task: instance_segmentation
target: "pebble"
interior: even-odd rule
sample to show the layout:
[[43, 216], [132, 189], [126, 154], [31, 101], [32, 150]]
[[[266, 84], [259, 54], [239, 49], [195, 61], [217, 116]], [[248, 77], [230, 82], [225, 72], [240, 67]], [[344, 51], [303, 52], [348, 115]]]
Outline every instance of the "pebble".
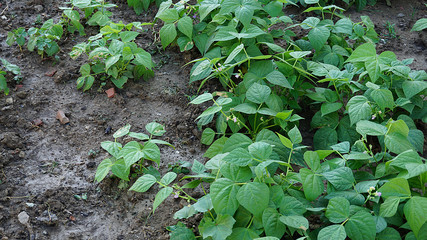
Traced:
[[9, 97], [10, 98], [6, 98], [6, 104], [9, 105], [13, 104], [14, 100], [13, 102], [13, 98]]
[[19, 222], [24, 225], [27, 225], [29, 220], [29, 216], [25, 211], [21, 211], [23, 212], [19, 213], [18, 218]]
[[70, 122], [68, 118], [66, 117], [64, 112], [62, 110], [58, 110], [56, 115], [56, 119], [58, 119], [59, 120], [61, 124], [66, 124]]
[[27, 98], [28, 94], [28, 92], [24, 91], [20, 91], [16, 94], [20, 99], [24, 99]]
[[396, 16], [399, 18], [402, 18], [406, 16], [404, 15], [406, 14], [400, 13]]
[[113, 98], [115, 95], [115, 89], [113, 88], [111, 88], [105, 91], [107, 95], [108, 98]]

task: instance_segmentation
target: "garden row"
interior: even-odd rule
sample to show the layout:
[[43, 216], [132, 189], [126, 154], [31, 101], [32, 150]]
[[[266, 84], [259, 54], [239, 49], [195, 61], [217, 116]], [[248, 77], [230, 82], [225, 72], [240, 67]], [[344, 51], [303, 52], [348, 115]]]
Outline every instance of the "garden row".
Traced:
[[[186, 219], [198, 214], [204, 215], [194, 232], [182, 223], [169, 227], [172, 239], [195, 239], [196, 231], [204, 239], [277, 239], [295, 237], [299, 239], [408, 239], [427, 239], [427, 200], [426, 196], [427, 166], [423, 157], [424, 133], [416, 127], [427, 123], [427, 106], [424, 101], [427, 90], [427, 72], [410, 69], [411, 59], [399, 60], [393, 52], [388, 51], [378, 54], [375, 45], [379, 40], [372, 21], [365, 16], [357, 23], [343, 16], [344, 9], [334, 5], [323, 5], [315, 0], [301, 1], [310, 6], [305, 12], [315, 12], [299, 24], [282, 11], [291, 4], [286, 1], [248, 0], [203, 0], [194, 5], [186, 1], [162, 1], [153, 23], [114, 23], [110, 21], [111, 13], [105, 9], [114, 6], [103, 1], [75, 0], [64, 11], [63, 18], [57, 25], [51, 20], [46, 21], [41, 28], [18, 29], [8, 34], [8, 43], [37, 50], [42, 57], [55, 55], [59, 49], [57, 42], [63, 34], [85, 33], [81, 17], [83, 13], [87, 25], [100, 25], [100, 33], [89, 37], [87, 41], [74, 46], [70, 56], [76, 58], [83, 54], [88, 56], [87, 63], [81, 66], [77, 87], [88, 91], [98, 79], [103, 87], [109, 79], [120, 89], [130, 79], [152, 76], [154, 66], [150, 54], [135, 43], [144, 26], [151, 26], [160, 21], [164, 24], [158, 32], [164, 49], [175, 44], [182, 52], [197, 48], [201, 57], [190, 62], [192, 66], [189, 83], [199, 85], [199, 91], [209, 81], [219, 81], [223, 91], [199, 94], [190, 104], [202, 104], [208, 108], [196, 119], [203, 132], [201, 142], [209, 147], [203, 156], [209, 159], [205, 164], [195, 160], [191, 168], [191, 173], [182, 178], [190, 181], [184, 185], [174, 182], [178, 175], [172, 171], [163, 176], [153, 167], [145, 168], [143, 162], [149, 160], [159, 164], [161, 158], [158, 144], [170, 144], [157, 138], [165, 133], [164, 127], [156, 122], [145, 126], [150, 135], [130, 131], [130, 124], [114, 133], [115, 140], [100, 144], [112, 156], [99, 164], [95, 179], [101, 182], [110, 172], [124, 181], [135, 181], [129, 190], [143, 193], [157, 183], [160, 189], [155, 198], [153, 211], [169, 196], [185, 198], [189, 204], [173, 215], [177, 219]], [[310, 127], [315, 130], [311, 146], [305, 146], [299, 127], [302, 121], [310, 121]], [[128, 1], [138, 14], [149, 7], [152, 1]], [[205, 195], [197, 200], [185, 190], [201, 187]], [[426, 19], [420, 19], [414, 27], [414, 31], [426, 28]], [[117, 139], [127, 135], [134, 139], [123, 146]], [[0, 86], [7, 94], [5, 81], [0, 78]], [[310, 120], [302, 118], [308, 113], [312, 113]]]

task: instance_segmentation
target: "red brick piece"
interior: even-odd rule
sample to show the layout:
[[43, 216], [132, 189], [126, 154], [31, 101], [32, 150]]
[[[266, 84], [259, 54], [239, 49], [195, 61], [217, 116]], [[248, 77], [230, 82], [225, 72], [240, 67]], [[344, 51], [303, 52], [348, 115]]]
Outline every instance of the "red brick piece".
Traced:
[[115, 89], [113, 88], [111, 88], [105, 91], [107, 95], [108, 98], [113, 98], [115, 95]]

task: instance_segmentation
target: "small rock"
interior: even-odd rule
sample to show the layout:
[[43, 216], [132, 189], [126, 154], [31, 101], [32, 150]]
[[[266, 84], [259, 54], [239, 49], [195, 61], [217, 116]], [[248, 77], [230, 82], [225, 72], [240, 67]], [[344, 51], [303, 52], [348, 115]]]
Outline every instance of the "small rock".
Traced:
[[32, 121], [33, 125], [37, 126], [41, 126], [43, 123], [44, 122], [40, 119], [36, 119]]
[[27, 98], [28, 94], [28, 92], [24, 91], [20, 91], [16, 94], [20, 99], [24, 99]]
[[13, 104], [14, 100], [13, 102], [13, 98], [9, 97], [10, 98], [6, 98], [6, 104], [9, 105]]
[[9, 148], [12, 149], [21, 148], [21, 149], [23, 148], [23, 144], [21, 139], [18, 134], [17, 134], [14, 132], [7, 132], [3, 134], [3, 138], [1, 141], [1, 143], [5, 145]]
[[115, 95], [115, 89], [113, 88], [111, 88], [105, 91], [107, 95], [108, 98], [113, 98]]
[[45, 229], [42, 233], [44, 235], [48, 235], [48, 233]]
[[43, 6], [41, 5], [38, 5], [34, 6], [34, 9], [38, 12], [42, 12], [43, 10]]
[[65, 124], [69, 123], [69, 119], [67, 118], [65, 114], [62, 110], [58, 110], [56, 115], [56, 119], [58, 119], [59, 120], [61, 124]]
[[54, 76], [57, 71], [58, 70], [51, 70], [53, 71], [49, 71], [45, 73], [45, 76], [52, 77]]
[[406, 16], [404, 15], [406, 14], [400, 13], [396, 16], [399, 18], [402, 18]]
[[19, 157], [23, 159], [24, 157], [25, 159], [25, 155], [26, 156], [24, 151], [20, 151], [18, 155]]
[[36, 205], [33, 203], [26, 203], [26, 205], [30, 208], [32, 208]]
[[87, 168], [91, 169], [95, 167], [96, 165], [96, 163], [94, 162], [90, 162], [86, 164]]
[[19, 222], [24, 225], [28, 224], [29, 219], [29, 215], [24, 211], [23, 210], [20, 214], [19, 212], [18, 218]]

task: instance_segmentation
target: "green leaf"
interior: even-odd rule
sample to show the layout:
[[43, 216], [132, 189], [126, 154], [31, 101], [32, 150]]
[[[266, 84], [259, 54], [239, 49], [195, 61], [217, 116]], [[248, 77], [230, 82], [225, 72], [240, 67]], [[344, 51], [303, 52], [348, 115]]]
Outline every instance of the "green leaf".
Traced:
[[418, 236], [419, 232], [421, 228], [427, 221], [427, 198], [424, 197], [414, 196], [405, 204], [404, 209], [404, 213], [409, 225], [416, 236]]
[[368, 212], [362, 211], [358, 211], [352, 216], [350, 218], [345, 225], [345, 229], [347, 234], [350, 239], [355, 240], [374, 240], [376, 235], [376, 225], [374, 219]]
[[195, 210], [197, 210], [199, 212], [206, 212], [212, 209], [213, 207], [211, 198], [209, 193], [201, 198], [199, 198], [197, 202], [193, 205]]
[[311, 30], [310, 31], [308, 34], [308, 38], [311, 44], [314, 48], [316, 51], [320, 51], [328, 39], [330, 35], [330, 32], [328, 28], [324, 26], [320, 26], [322, 27], [316, 27]]
[[337, 102], [335, 103], [324, 102], [321, 106], [321, 109], [322, 117], [330, 113], [338, 111], [343, 106], [342, 103]]
[[252, 140], [247, 136], [241, 133], [237, 133], [235, 134], [234, 134], [227, 140], [223, 149], [223, 151], [224, 153], [229, 152], [237, 148], [241, 148], [246, 149], [251, 143], [252, 145]]
[[412, 28], [411, 31], [421, 31], [427, 28], [427, 18], [423, 18], [418, 20], [417, 21]]
[[165, 174], [160, 181], [160, 183], [164, 185], [168, 185], [176, 179], [177, 175], [175, 172], [169, 172]]
[[126, 166], [126, 167], [130, 168], [132, 165], [133, 164], [137, 162], [142, 158], [144, 157], [144, 154], [140, 144], [139, 143], [135, 141], [132, 141], [128, 143], [121, 149], [119, 157], [124, 159]]
[[290, 139], [289, 139], [278, 133], [276, 134], [278, 135], [281, 142], [284, 146], [290, 149], [294, 148], [293, 147], [293, 144]]
[[178, 30], [188, 37], [188, 38], [192, 39], [193, 31], [193, 22], [191, 18], [187, 16], [180, 18], [177, 24], [177, 26]]
[[304, 231], [306, 231], [309, 227], [309, 223], [307, 219], [305, 217], [301, 216], [281, 216], [279, 219], [286, 225], [297, 229], [301, 229]]
[[397, 211], [398, 206], [400, 202], [400, 198], [395, 196], [390, 196], [392, 197], [388, 197], [380, 207], [380, 216], [383, 217], [391, 217], [395, 215]]
[[149, 174], [145, 174], [137, 179], [137, 180], [132, 186], [129, 190], [129, 191], [144, 192], [145, 192], [153, 186], [157, 181], [157, 180], [153, 175]]
[[372, 180], [370, 181], [363, 181], [356, 184], [355, 189], [358, 193], [368, 193], [371, 186], [372, 187], [376, 187], [379, 181], [380, 180]]
[[239, 228], [233, 228], [233, 232], [232, 233], [227, 239], [228, 240], [244, 240], [246, 239], [251, 240], [259, 237], [259, 235], [253, 230], [249, 228], [241, 227], [237, 227]]
[[109, 141], [104, 141], [106, 142], [101, 142], [101, 147], [113, 156], [117, 158], [118, 158], [120, 151], [120, 150], [122, 147], [121, 143]]
[[111, 159], [107, 158], [109, 159], [105, 159], [98, 165], [95, 176], [95, 180], [98, 182], [101, 182], [106, 176], [109, 172], [113, 163], [112, 163]]
[[213, 97], [211, 93], [205, 93], [201, 95], [200, 95], [194, 99], [189, 103], [194, 104], [200, 104], [204, 102], [209, 101], [213, 99]]
[[411, 98], [419, 93], [423, 91], [427, 88], [427, 82], [425, 81], [404, 81], [402, 85], [403, 90], [405, 95], [407, 99]]
[[219, 7], [220, 5], [218, 0], [206, 0], [202, 2], [201, 2], [199, 7], [200, 21], [202, 21], [205, 17], [209, 15], [209, 13], [213, 11], [215, 9]]
[[241, 104], [240, 104], [235, 107], [234, 108], [235, 111], [247, 114], [253, 114], [257, 113], [257, 109], [255, 105], [251, 103], [243, 103]]
[[144, 158], [155, 162], [158, 164], [160, 164], [160, 151], [157, 145], [156, 144], [149, 141], [144, 144], [142, 151], [144, 155]]
[[131, 126], [130, 124], [126, 124], [125, 126], [116, 131], [113, 135], [114, 138], [118, 138], [124, 136], [128, 134]]
[[120, 32], [120, 37], [123, 42], [129, 42], [135, 40], [135, 39], [139, 34], [138, 32], [130, 31], [126, 31], [124, 32]]
[[89, 64], [87, 63], [81, 66], [79, 71], [82, 75], [83, 76], [88, 76], [90, 75], [90, 71], [91, 69]]
[[192, 230], [188, 229], [183, 223], [179, 222], [178, 223], [178, 224], [173, 227], [175, 227], [173, 230], [170, 234], [170, 240], [196, 240], [196, 238]]
[[142, 50], [138, 52], [134, 55], [135, 57], [135, 63], [136, 61], [137, 65], [141, 65], [149, 69], [152, 69], [153, 67], [152, 57], [151, 57], [150, 53], [147, 52], [141, 49]]
[[290, 84], [284, 75], [280, 72], [276, 70], [274, 70], [266, 76], [266, 80], [271, 83], [275, 85], [276, 85], [287, 88], [292, 89], [293, 89], [292, 85]]
[[147, 131], [151, 134], [155, 136], [161, 136], [167, 131], [164, 128], [164, 126], [158, 123], [154, 122], [149, 122], [145, 127]]
[[246, 150], [242, 148], [238, 148], [233, 150], [225, 157], [224, 157], [223, 161], [243, 167], [249, 165], [252, 161], [252, 155]]
[[214, 209], [217, 214], [223, 214], [234, 215], [239, 205], [238, 201], [236, 197], [240, 187], [230, 180], [225, 178], [221, 178], [212, 183], [210, 189], [210, 193]]
[[290, 130], [288, 131], [288, 135], [293, 144], [298, 144], [302, 142], [302, 137], [300, 132], [297, 126], [295, 126]]
[[261, 218], [264, 210], [268, 207], [269, 197], [270, 196], [269, 189], [266, 184], [257, 182], [249, 182], [241, 187], [238, 192], [236, 197], [237, 197], [238, 202], [256, 217]]
[[223, 240], [227, 238], [228, 236], [232, 234], [232, 230], [233, 226], [236, 221], [229, 215], [218, 215], [214, 222], [209, 218], [202, 224], [199, 226], [199, 230], [201, 233], [204, 239], [210, 237], [214, 240]]
[[341, 167], [331, 171], [323, 173], [323, 176], [338, 190], [346, 190], [351, 188], [352, 187], [355, 180], [351, 169], [347, 167]]
[[356, 48], [351, 55], [346, 61], [347, 62], [365, 62], [371, 60], [376, 57], [376, 52], [375, 45], [371, 43], [365, 43]]
[[391, 91], [387, 89], [376, 89], [372, 91], [370, 95], [371, 95], [372, 99], [376, 102], [383, 112], [384, 112], [386, 107], [387, 108], [393, 109], [394, 105], [394, 100], [393, 95]]
[[376, 81], [379, 77], [381, 72], [380, 69], [380, 63], [378, 58], [376, 57], [369, 59], [366, 61], [365, 62], [365, 67], [372, 82], [375, 83]]
[[333, 129], [329, 127], [325, 127], [316, 131], [313, 138], [313, 143], [315, 150], [322, 150], [331, 149], [330, 146], [337, 144], [338, 138], [337, 132]]
[[206, 151], [203, 156], [208, 158], [212, 158], [218, 154], [222, 153], [224, 146], [224, 145], [228, 138], [223, 136], [215, 141]]
[[301, 178], [304, 190], [304, 194], [307, 200], [312, 201], [316, 199], [319, 195], [323, 193], [324, 189], [324, 185], [322, 180], [320, 176], [314, 173], [310, 170], [305, 168], [301, 168], [299, 173], [300, 173]]
[[123, 180], [128, 181], [129, 181], [129, 179], [130, 167], [127, 166], [123, 158], [119, 159], [120, 160], [115, 161], [111, 167], [111, 169], [112, 173]]
[[168, 45], [174, 41], [177, 35], [176, 29], [174, 23], [168, 23], [170, 24], [165, 24], [160, 30], [159, 35], [160, 33], [161, 43], [164, 50]]
[[269, 159], [269, 158], [272, 153], [273, 149], [271, 145], [267, 143], [263, 142], [256, 142], [248, 146], [248, 150], [251, 155], [255, 158], [259, 160], [265, 160]]
[[224, 63], [225, 64], [227, 64], [233, 61], [238, 54], [244, 49], [244, 44], [239, 44], [241, 45], [236, 46], [233, 51], [229, 54]]
[[330, 200], [329, 201], [325, 215], [331, 222], [336, 223], [341, 223], [347, 219], [349, 217], [350, 213], [350, 202], [346, 199], [342, 197], [335, 197]]
[[370, 107], [368, 99], [364, 96], [355, 96], [351, 98], [347, 104], [347, 108], [349, 113], [351, 126], [361, 120], [367, 120], [371, 118], [371, 107]]
[[164, 21], [167, 24], [173, 23], [173, 22], [177, 21], [179, 17], [177, 9], [173, 8], [169, 8], [167, 9], [166, 9], [161, 12], [159, 11], [160, 14], [155, 16], [157, 17]]
[[215, 137], [215, 132], [214, 130], [210, 128], [206, 128], [203, 132], [201, 138], [201, 143], [205, 145], [210, 145], [213, 141]]
[[149, 138], [149, 136], [143, 133], [130, 132], [129, 131], [128, 136], [134, 138], [141, 140], [148, 140]]
[[262, 217], [262, 221], [263, 225], [266, 235], [276, 237], [280, 239], [284, 235], [286, 228], [286, 227], [280, 220], [280, 215], [275, 208], [266, 208], [263, 213]]
[[385, 135], [384, 142], [386, 147], [392, 152], [396, 154], [399, 154], [409, 149], [414, 149], [413, 145], [408, 141], [407, 137], [398, 132], [392, 132]]
[[356, 131], [366, 138], [366, 135], [375, 136], [382, 136], [386, 134], [388, 129], [384, 126], [380, 124], [365, 120], [360, 120], [362, 121], [357, 122], [356, 127]]
[[171, 187], [166, 187], [164, 188], [163, 188], [156, 194], [155, 199], [153, 205], [153, 213], [154, 213], [157, 207], [173, 192], [173, 188]]
[[200, 115], [195, 119], [198, 119], [208, 116], [212, 115], [220, 111], [221, 111], [222, 107], [222, 106], [221, 106], [216, 105], [212, 106], [207, 109]]
[[396, 178], [392, 179], [383, 185], [378, 191], [382, 193], [381, 197], [386, 198], [393, 196], [400, 197], [410, 197], [411, 193], [408, 182], [406, 179], [402, 178]]
[[313, 152], [315, 151], [306, 151], [304, 154], [304, 160], [309, 168], [310, 168], [315, 172], [316, 172], [321, 168], [320, 163], [320, 158], [318, 152], [320, 151]]
[[382, 231], [378, 234], [377, 235], [377, 239], [380, 240], [401, 240], [401, 237], [398, 231], [393, 228], [389, 227], [388, 227]]
[[404, 169], [406, 168], [406, 164], [410, 163], [421, 164], [422, 164], [422, 162], [420, 156], [414, 150], [410, 149], [401, 153], [397, 156], [391, 160], [386, 163], [386, 164], [390, 164], [390, 166], [393, 166], [398, 167]]
[[246, 93], [246, 96], [248, 100], [254, 103], [260, 104], [265, 102], [268, 98], [271, 93], [271, 89], [268, 86], [262, 85], [258, 83], [254, 83], [248, 90]]
[[319, 232], [317, 239], [320, 240], [345, 240], [347, 235], [346, 234], [344, 226], [340, 225], [332, 225], [321, 229]]
[[247, 182], [252, 178], [252, 173], [251, 169], [247, 166], [246, 167], [242, 167], [232, 164], [228, 163], [224, 163], [221, 167], [220, 169], [221, 173], [225, 177], [233, 181], [238, 183]]

